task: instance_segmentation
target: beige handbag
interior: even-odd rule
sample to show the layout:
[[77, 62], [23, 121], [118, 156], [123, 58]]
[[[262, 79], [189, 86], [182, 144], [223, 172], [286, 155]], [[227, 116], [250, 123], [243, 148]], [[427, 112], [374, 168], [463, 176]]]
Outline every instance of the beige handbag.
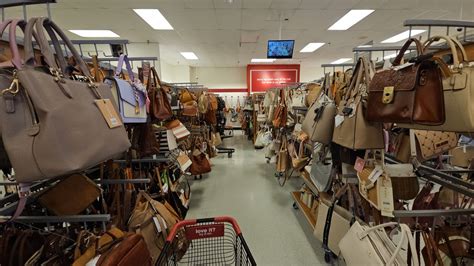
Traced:
[[[412, 255], [412, 265], [419, 265], [418, 253], [416, 249], [415, 240], [411, 233], [410, 228], [405, 224], [398, 224], [394, 222], [386, 223], [371, 227], [363, 225], [356, 221], [344, 237], [340, 241], [339, 246], [343, 257], [347, 265], [362, 265], [366, 266], [395, 265], [399, 266], [408, 265], [406, 257], [402, 256], [401, 251], [406, 249], [405, 243], [407, 243]], [[400, 227], [400, 240], [396, 243], [386, 233], [385, 228], [397, 225]]]
[[456, 133], [452, 132], [434, 131], [418, 130], [414, 130], [416, 145], [416, 150], [417, 156], [420, 161], [428, 160], [444, 153], [456, 147], [458, 142], [458, 137]]
[[465, 50], [463, 46], [457, 39], [447, 36], [434, 36], [427, 40], [424, 45], [425, 51], [432, 43], [442, 39], [446, 40], [447, 45], [450, 47], [454, 63], [451, 69], [440, 59], [437, 60], [438, 64], [442, 70], [444, 76], [443, 83], [445, 111], [446, 116], [445, 123], [439, 126], [432, 126], [410, 125], [401, 124], [398, 126], [416, 129], [434, 130], [456, 132], [474, 132], [474, 69], [474, 65], [469, 61]]
[[384, 140], [382, 127], [382, 123], [371, 123], [366, 120], [364, 116], [364, 103], [366, 95], [367, 85], [370, 81], [370, 70], [364, 58], [359, 58], [354, 75], [343, 99], [338, 106], [338, 111], [335, 120], [335, 126], [333, 136], [333, 142], [350, 149], [380, 149], [384, 148]]
[[332, 139], [334, 127], [334, 119], [336, 112], [336, 107], [333, 101], [325, 94], [321, 94], [318, 100], [317, 99], [309, 109], [303, 121], [302, 126], [302, 131], [306, 133], [310, 138], [311, 141], [315, 142], [319, 142], [326, 145], [330, 144]]
[[461, 167], [467, 168], [467, 167], [471, 166], [472, 163], [474, 158], [474, 146], [458, 146], [450, 151], [449, 153], [451, 156], [450, 161], [451, 165]]
[[[71, 174], [91, 167], [109, 159], [115, 158], [128, 149], [131, 145], [112, 98], [111, 88], [104, 84], [94, 84], [88, 69], [73, 45], [59, 27], [47, 18], [32, 18], [28, 23], [24, 34], [25, 64], [22, 68], [18, 67], [16, 75], [10, 89], [4, 90], [2, 94], [0, 120], [3, 141], [7, 152], [15, 171], [15, 177], [18, 182], [28, 182]], [[71, 51], [80, 69], [86, 77], [87, 82], [83, 82], [66, 78], [61, 75], [66, 66], [65, 58], [61, 54], [55, 58], [47, 41], [44, 31], [44, 27], [57, 34]], [[34, 67], [34, 53], [32, 47], [32, 30], [36, 24], [37, 41], [41, 48], [44, 59], [50, 68]], [[62, 50], [56, 36], [52, 40], [57, 52]]]
[[284, 136], [279, 150], [277, 156], [277, 164], [276, 169], [277, 167], [277, 172], [286, 172], [289, 166], [289, 162], [288, 147], [288, 142], [286, 138]]
[[307, 92], [305, 100], [305, 104], [308, 108], [309, 107], [320, 97], [322, 91], [322, 87], [320, 84], [314, 83], [310, 83], [306, 85]]

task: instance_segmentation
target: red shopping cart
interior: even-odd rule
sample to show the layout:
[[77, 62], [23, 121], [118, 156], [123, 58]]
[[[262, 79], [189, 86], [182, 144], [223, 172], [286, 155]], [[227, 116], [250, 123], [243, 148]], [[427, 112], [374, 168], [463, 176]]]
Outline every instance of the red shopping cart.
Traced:
[[[245, 241], [238, 225], [235, 219], [230, 217], [218, 217], [193, 220], [185, 220], [178, 223], [173, 227], [166, 240], [165, 245], [157, 261], [156, 265], [162, 266], [163, 265], [257, 265]], [[183, 234], [183, 230], [189, 245], [184, 255], [177, 247], [179, 239], [177, 233]]]

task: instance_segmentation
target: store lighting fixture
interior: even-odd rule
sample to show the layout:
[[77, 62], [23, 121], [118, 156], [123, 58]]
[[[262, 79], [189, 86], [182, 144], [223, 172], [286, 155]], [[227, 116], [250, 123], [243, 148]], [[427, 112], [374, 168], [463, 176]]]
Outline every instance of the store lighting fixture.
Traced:
[[69, 30], [70, 32], [82, 37], [93, 38], [113, 38], [120, 37], [120, 36], [110, 30]]
[[331, 64], [341, 64], [349, 61], [353, 59], [351, 58], [341, 58], [335, 61], [331, 62]]
[[250, 62], [255, 63], [271, 63], [275, 61], [277, 59], [257, 59], [255, 58], [250, 60], [252, 61]]
[[198, 60], [198, 57], [192, 52], [180, 52], [183, 57], [188, 60]]
[[360, 45], [356, 47], [360, 48], [369, 48], [373, 46], [371, 45]]
[[409, 38], [410, 36], [412, 37], [420, 34], [425, 32], [427, 30], [418, 30], [414, 29], [416, 30], [411, 30], [411, 34], [410, 35], [410, 30], [405, 31], [401, 33], [391, 37], [381, 42], [382, 43], [396, 43]]
[[331, 26], [328, 30], [346, 30], [350, 28], [357, 23], [375, 11], [372, 9], [354, 9], [352, 10], [351, 10], [347, 13]]
[[305, 47], [300, 50], [300, 53], [311, 53], [315, 51], [324, 45], [326, 43], [313, 42], [315, 43], [308, 43]]
[[173, 30], [173, 28], [171, 25], [158, 9], [133, 9], [135, 13], [139, 16], [154, 29], [157, 30]]

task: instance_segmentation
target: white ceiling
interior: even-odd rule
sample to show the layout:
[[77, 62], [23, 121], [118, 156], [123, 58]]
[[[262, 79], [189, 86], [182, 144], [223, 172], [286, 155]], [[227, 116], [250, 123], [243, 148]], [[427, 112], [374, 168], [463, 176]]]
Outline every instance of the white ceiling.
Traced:
[[[287, 22], [282, 22], [282, 39], [296, 39], [294, 58], [285, 62], [300, 63], [310, 66], [318, 66], [323, 63], [328, 63], [342, 57], [353, 57], [352, 48], [372, 40], [376, 44], [385, 39], [406, 30], [403, 26], [404, 19], [455, 19], [474, 20], [474, 0], [234, 0], [230, 4], [228, 0], [57, 0], [57, 4], [51, 4], [52, 19], [64, 29], [109, 29], [120, 35], [121, 39], [127, 39], [133, 42], [159, 42], [161, 46], [161, 58], [168, 63], [223, 67], [248, 65], [251, 58], [266, 58], [266, 43], [268, 39], [278, 39], [279, 31], [279, 17], [288, 18]], [[173, 31], [155, 31], [133, 12], [132, 8], [158, 8], [176, 30]], [[327, 31], [328, 27], [351, 9], [375, 9], [376, 11], [347, 31]], [[309, 42], [323, 42], [329, 43], [311, 54], [302, 54], [298, 51]], [[28, 17], [43, 15], [47, 15], [46, 8], [42, 6], [28, 6]], [[181, 51], [193, 51], [199, 57], [199, 61], [187, 61], [178, 53]], [[7, 17], [22, 17], [22, 8], [10, 8], [5, 11]], [[80, 39], [77, 35], [69, 34], [70, 39]]]

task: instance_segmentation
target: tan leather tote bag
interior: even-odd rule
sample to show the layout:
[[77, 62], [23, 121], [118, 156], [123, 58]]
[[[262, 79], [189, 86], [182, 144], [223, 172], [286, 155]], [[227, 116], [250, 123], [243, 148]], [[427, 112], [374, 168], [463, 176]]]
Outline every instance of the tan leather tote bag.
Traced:
[[[31, 18], [25, 29], [25, 58], [23, 66], [16, 66], [17, 70], [12, 83], [10, 89], [4, 90], [1, 102], [0, 123], [2, 130], [2, 136], [5, 147], [16, 173], [16, 181], [21, 182], [28, 182], [70, 174], [86, 169], [106, 160], [116, 157], [129, 148], [130, 144], [125, 130], [113, 104], [111, 91], [109, 87], [103, 84], [94, 84], [88, 69], [73, 45], [59, 27], [47, 18]], [[51, 37], [57, 53], [60, 45], [55, 33], [62, 39], [71, 51], [84, 75], [87, 82], [71, 80], [63, 76], [66, 63], [62, 54], [57, 54], [58, 66], [44, 34], [45, 28]], [[44, 59], [49, 68], [44, 67], [40, 68], [34, 66], [34, 53], [32, 47], [32, 32], [35, 25], [38, 36], [38, 42], [41, 48]], [[115, 115], [108, 117], [102, 114], [100, 107], [104, 108]], [[16, 53], [18, 48], [12, 47]]]

